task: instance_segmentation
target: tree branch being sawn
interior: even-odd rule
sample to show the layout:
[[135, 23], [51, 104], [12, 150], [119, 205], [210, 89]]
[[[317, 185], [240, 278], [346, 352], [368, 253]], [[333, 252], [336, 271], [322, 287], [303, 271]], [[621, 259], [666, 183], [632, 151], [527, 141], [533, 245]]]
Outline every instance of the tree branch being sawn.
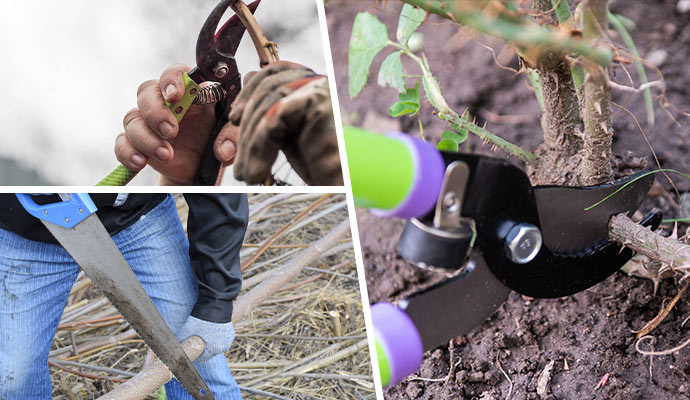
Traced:
[[[233, 322], [241, 321], [255, 308], [273, 294], [281, 287], [296, 276], [308, 265], [334, 246], [350, 231], [349, 220], [345, 219], [329, 233], [318, 241], [302, 251], [288, 262], [279, 268], [269, 277], [256, 287], [236, 300], [233, 309]], [[172, 378], [172, 374], [160, 360], [157, 360], [149, 366], [141, 370], [137, 375], [107, 394], [98, 399], [103, 400], [115, 400], [119, 399], [140, 400], [157, 390]], [[193, 360], [204, 352], [204, 341], [195, 335], [181, 343], [189, 358]]]

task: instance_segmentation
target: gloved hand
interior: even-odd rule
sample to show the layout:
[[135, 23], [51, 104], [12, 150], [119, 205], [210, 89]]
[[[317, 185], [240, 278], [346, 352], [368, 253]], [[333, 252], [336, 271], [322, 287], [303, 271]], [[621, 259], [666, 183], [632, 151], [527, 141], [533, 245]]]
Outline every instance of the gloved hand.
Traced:
[[208, 360], [219, 354], [226, 352], [230, 347], [235, 337], [235, 332], [232, 322], [224, 323], [215, 323], [202, 320], [190, 315], [178, 335], [178, 339], [182, 341], [192, 336], [198, 336], [205, 342], [205, 350], [197, 360], [203, 362]]
[[240, 126], [237, 154], [234, 169], [235, 177], [250, 184], [261, 184], [268, 178], [279, 151], [283, 151], [293, 168], [308, 185], [343, 185], [342, 173], [327, 77], [320, 75], [301, 65], [284, 61], [278, 61], [257, 72], [249, 73], [245, 78], [244, 87], [234, 102], [229, 118], [232, 123]]

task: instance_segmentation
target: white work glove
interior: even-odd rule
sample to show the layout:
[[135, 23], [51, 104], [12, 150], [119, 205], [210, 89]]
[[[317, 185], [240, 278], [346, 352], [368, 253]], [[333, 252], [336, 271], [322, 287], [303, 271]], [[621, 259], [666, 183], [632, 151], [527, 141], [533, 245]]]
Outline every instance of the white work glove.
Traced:
[[182, 341], [192, 336], [198, 336], [205, 342], [205, 350], [196, 361], [204, 362], [214, 357], [219, 354], [224, 353], [230, 348], [235, 336], [234, 328], [232, 322], [224, 323], [215, 323], [202, 320], [190, 315], [178, 335], [178, 339]]

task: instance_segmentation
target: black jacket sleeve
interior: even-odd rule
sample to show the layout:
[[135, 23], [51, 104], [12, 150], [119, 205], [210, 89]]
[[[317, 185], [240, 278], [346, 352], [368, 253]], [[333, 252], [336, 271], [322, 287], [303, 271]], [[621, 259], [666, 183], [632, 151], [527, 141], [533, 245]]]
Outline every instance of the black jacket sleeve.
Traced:
[[239, 255], [248, 222], [248, 202], [246, 194], [185, 194], [184, 196], [189, 206], [189, 215], [187, 229], [190, 247], [189, 252], [192, 267], [199, 284], [199, 297], [191, 315], [203, 320], [218, 323], [229, 323], [232, 318], [233, 302], [240, 291], [242, 282]]

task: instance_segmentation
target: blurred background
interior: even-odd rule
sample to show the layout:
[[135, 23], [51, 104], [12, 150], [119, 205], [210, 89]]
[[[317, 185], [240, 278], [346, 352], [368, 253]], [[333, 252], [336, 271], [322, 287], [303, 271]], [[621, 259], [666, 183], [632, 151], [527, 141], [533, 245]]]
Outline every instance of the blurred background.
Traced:
[[[27, 0], [20, 2], [8, 2], [0, 16], [0, 72], [3, 90], [0, 110], [0, 185], [92, 185], [106, 175], [118, 164], [113, 151], [115, 138], [122, 130], [122, 119], [127, 111], [136, 106], [136, 92], [139, 84], [148, 79], [157, 78], [166, 66], [178, 62], [195, 65], [195, 47], [200, 28], [219, 0], [122, 0], [118, 1], [66, 0], [55, 2]], [[321, 73], [327, 73], [316, 0], [264, 0], [255, 14], [268, 39], [278, 43], [281, 58], [304, 64]], [[258, 58], [250, 38], [246, 34], [237, 54], [238, 68], [243, 75], [258, 68]], [[283, 158], [276, 163], [276, 176], [293, 184], [301, 182], [294, 172], [290, 172]], [[130, 184], [139, 185], [155, 185], [158, 174], [148, 167]], [[229, 169], [222, 184], [238, 184]], [[229, 10], [224, 21], [233, 14]]]

